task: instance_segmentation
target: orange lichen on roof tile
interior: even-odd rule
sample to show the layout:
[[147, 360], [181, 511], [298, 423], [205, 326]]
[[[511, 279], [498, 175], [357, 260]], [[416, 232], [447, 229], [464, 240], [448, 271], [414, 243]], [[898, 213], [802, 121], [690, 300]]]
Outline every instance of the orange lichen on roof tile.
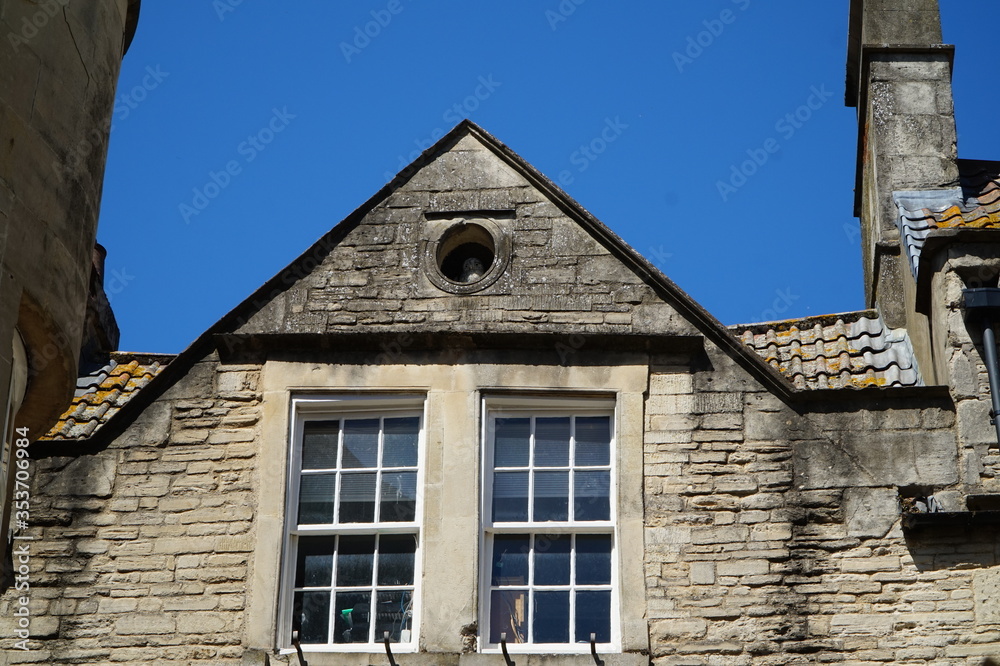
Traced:
[[965, 222], [965, 226], [969, 226], [977, 228], [995, 228], [1000, 222], [1000, 212], [988, 212], [981, 208], [971, 212]]
[[864, 388], [870, 386], [913, 386], [922, 383], [906, 332], [889, 329], [873, 310], [790, 320], [742, 325], [730, 328], [742, 342], [790, 380], [796, 387], [806, 389], [849, 388]]
[[961, 209], [957, 206], [952, 206], [942, 212], [931, 216], [936, 220], [938, 228], [945, 228], [957, 226], [962, 226], [964, 220]]
[[115, 352], [110, 355], [108, 364], [97, 370], [78, 379], [76, 392], [72, 401], [62, 416], [41, 440], [81, 440], [91, 436], [110, 419], [144, 387], [165, 368], [175, 356], [158, 354], [139, 354], [124, 352]]
[[972, 173], [963, 173], [962, 178], [962, 188], [966, 198], [959, 204], [953, 205], [941, 211], [926, 209], [911, 211], [906, 216], [913, 221], [921, 220], [928, 228], [971, 228], [990, 229], [1000, 227], [1000, 176], [996, 172], [996, 163], [987, 171], [982, 170]]

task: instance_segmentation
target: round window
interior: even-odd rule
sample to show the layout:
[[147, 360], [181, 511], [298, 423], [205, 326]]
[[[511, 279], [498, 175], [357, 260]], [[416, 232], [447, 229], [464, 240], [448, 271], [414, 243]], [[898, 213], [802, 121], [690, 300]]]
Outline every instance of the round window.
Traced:
[[483, 278], [494, 264], [496, 249], [492, 236], [486, 229], [477, 224], [459, 224], [449, 229], [442, 237], [438, 244], [437, 257], [437, 265], [442, 275], [450, 281], [464, 285], [471, 284]]
[[480, 219], [474, 222], [460, 221], [444, 228], [440, 231], [437, 239], [428, 243], [425, 255], [428, 276], [437, 287], [452, 293], [470, 293], [484, 289], [494, 283], [502, 273], [510, 257], [509, 243], [498, 227], [490, 221]]

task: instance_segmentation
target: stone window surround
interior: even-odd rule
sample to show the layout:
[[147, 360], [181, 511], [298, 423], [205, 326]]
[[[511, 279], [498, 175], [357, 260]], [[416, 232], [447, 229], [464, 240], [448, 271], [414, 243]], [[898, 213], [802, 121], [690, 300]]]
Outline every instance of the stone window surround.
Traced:
[[[426, 395], [425, 450], [423, 485], [422, 561], [436, 566], [424, 565], [418, 576], [418, 641], [414, 647], [424, 652], [458, 655], [470, 651], [462, 630], [478, 620], [480, 504], [467, 499], [479, 497], [481, 405], [483, 395], [614, 397], [618, 444], [616, 451], [618, 493], [615, 541], [618, 548], [621, 648], [629, 654], [611, 655], [608, 664], [646, 664], [648, 644], [643, 567], [642, 458], [644, 393], [648, 385], [648, 361], [638, 353], [633, 361], [607, 366], [564, 367], [491, 363], [442, 364], [382, 364], [365, 366], [268, 360], [262, 370], [263, 414], [258, 454], [261, 461], [274, 461], [258, 468], [257, 487], [268, 491], [260, 493], [247, 615], [247, 648], [293, 652], [287, 645], [278, 645], [279, 603], [292, 396], [304, 395]], [[345, 664], [346, 653], [308, 651], [311, 665]], [[367, 645], [357, 651], [361, 663], [379, 650]], [[468, 419], [454, 419], [454, 414], [469, 413]], [[567, 665], [580, 657], [565, 656]]]
[[[429, 237], [422, 242], [421, 254], [423, 261], [425, 274], [438, 289], [453, 294], [469, 294], [484, 290], [496, 282], [506, 271], [512, 256], [512, 242], [509, 234], [505, 229], [513, 215], [513, 211], [494, 211], [475, 213], [442, 213], [427, 215], [425, 222], [425, 234]], [[482, 277], [468, 284], [464, 284], [452, 281], [443, 274], [439, 266], [439, 248], [444, 239], [450, 234], [465, 226], [477, 227], [488, 233], [492, 240], [494, 259]]]

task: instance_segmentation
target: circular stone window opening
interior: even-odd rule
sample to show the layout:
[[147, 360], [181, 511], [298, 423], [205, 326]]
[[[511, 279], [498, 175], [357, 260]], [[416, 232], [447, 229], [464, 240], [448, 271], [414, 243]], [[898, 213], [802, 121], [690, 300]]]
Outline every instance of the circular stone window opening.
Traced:
[[510, 243], [497, 225], [488, 220], [480, 219], [475, 222], [460, 221], [444, 229], [435, 241], [428, 243], [426, 256], [428, 276], [437, 287], [451, 293], [471, 293], [484, 289], [494, 283], [503, 272], [510, 258]]
[[477, 224], [459, 224], [448, 230], [439, 241], [437, 253], [437, 265], [442, 275], [450, 281], [462, 285], [471, 284], [483, 278], [492, 267], [495, 261], [496, 249], [492, 235], [484, 228]]

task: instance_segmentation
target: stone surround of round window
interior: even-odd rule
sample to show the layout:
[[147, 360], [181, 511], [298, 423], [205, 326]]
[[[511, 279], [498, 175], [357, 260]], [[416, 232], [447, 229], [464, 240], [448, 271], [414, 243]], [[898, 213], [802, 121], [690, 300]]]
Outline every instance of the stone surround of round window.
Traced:
[[432, 238], [427, 242], [424, 254], [425, 270], [432, 283], [439, 288], [450, 293], [463, 294], [477, 292], [495, 283], [506, 268], [510, 258], [510, 243], [505, 233], [491, 220], [478, 218], [474, 220], [466, 219], [440, 220], [432, 228]]

